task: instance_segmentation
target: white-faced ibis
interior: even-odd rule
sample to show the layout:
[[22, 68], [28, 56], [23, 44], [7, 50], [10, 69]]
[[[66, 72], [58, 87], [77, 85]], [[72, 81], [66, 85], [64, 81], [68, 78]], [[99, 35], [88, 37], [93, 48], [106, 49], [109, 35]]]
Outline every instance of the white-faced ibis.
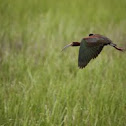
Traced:
[[84, 68], [90, 61], [90, 60], [95, 58], [99, 55], [102, 50], [104, 46], [109, 45], [120, 51], [124, 51], [124, 49], [120, 48], [118, 48], [116, 44], [115, 44], [108, 38], [102, 35], [98, 34], [89, 34], [89, 36], [87, 37], [82, 39], [81, 42], [73, 42], [68, 45], [66, 45], [63, 49], [63, 50], [68, 47], [71, 46], [80, 46], [79, 52], [78, 63], [78, 67], [80, 68]]

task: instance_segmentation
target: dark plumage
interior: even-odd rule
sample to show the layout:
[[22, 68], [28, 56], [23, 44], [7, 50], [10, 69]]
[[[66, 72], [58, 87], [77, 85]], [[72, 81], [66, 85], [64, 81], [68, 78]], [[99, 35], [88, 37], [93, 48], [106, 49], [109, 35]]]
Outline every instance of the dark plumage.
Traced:
[[87, 37], [82, 39], [81, 42], [73, 42], [70, 44], [66, 46], [65, 46], [63, 50], [68, 47], [71, 46], [80, 46], [79, 53], [78, 61], [78, 65], [80, 68], [84, 68], [90, 61], [90, 60], [95, 58], [99, 55], [102, 50], [104, 46], [109, 45], [120, 51], [124, 51], [124, 49], [120, 48], [118, 48], [116, 44], [115, 44], [108, 38], [102, 35], [98, 34], [89, 34], [89, 36]]

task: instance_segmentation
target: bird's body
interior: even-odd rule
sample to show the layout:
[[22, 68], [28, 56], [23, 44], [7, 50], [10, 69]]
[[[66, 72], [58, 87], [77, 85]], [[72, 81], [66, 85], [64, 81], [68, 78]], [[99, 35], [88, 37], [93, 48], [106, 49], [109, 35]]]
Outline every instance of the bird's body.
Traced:
[[64, 47], [65, 50], [66, 47], [73, 46], [80, 46], [79, 53], [78, 61], [78, 65], [80, 68], [84, 68], [90, 61], [92, 59], [96, 58], [102, 50], [104, 46], [109, 45], [120, 51], [124, 51], [124, 49], [119, 48], [108, 38], [102, 35], [98, 34], [89, 34], [89, 36], [85, 38], [82, 39], [81, 42], [73, 42], [70, 44]]

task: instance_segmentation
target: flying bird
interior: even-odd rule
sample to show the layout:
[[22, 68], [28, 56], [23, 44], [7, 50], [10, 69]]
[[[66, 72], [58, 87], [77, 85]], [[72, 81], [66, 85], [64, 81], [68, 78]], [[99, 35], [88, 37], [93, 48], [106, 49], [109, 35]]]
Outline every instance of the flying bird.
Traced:
[[102, 35], [98, 34], [89, 34], [89, 36], [82, 39], [81, 42], [73, 42], [65, 46], [62, 50], [62, 51], [70, 46], [80, 46], [79, 53], [78, 62], [78, 66], [79, 68], [83, 68], [87, 66], [87, 65], [90, 61], [90, 60], [95, 58], [99, 55], [103, 48], [105, 46], [109, 45], [113, 47], [118, 50], [123, 52], [125, 49], [117, 47], [117, 45], [113, 43], [110, 39]]

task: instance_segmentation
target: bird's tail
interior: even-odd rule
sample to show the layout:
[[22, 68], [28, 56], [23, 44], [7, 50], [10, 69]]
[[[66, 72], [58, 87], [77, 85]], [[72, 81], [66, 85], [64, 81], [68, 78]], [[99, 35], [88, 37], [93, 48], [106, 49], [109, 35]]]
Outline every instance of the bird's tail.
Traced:
[[110, 47], [111, 46], [118, 50], [123, 52], [126, 51], [124, 48], [121, 48], [117, 47], [117, 45], [113, 43], [110, 43]]

